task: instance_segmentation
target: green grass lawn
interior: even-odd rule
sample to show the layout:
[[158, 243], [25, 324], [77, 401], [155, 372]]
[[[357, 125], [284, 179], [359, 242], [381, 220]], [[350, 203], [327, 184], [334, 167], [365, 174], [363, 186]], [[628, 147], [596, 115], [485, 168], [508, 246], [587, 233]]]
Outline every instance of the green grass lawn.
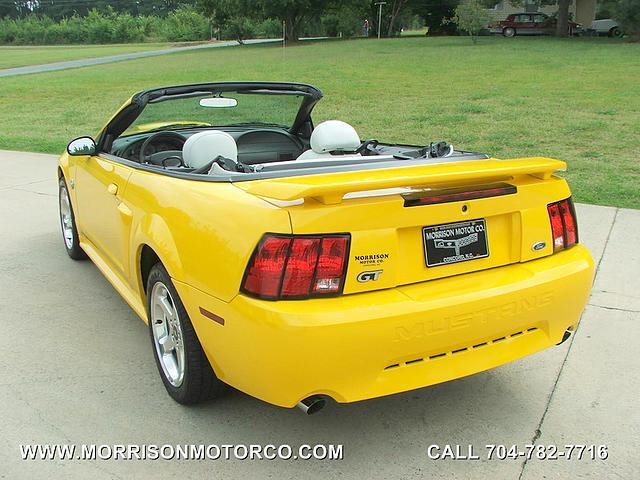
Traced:
[[380, 39], [307, 43], [285, 49], [272, 45], [235, 47], [191, 52], [42, 74], [0, 78], [0, 148], [57, 153], [75, 136], [95, 133], [129, 94], [149, 87], [181, 83], [228, 80], [284, 80], [311, 83], [321, 88], [326, 95], [313, 114], [315, 121], [335, 118], [354, 124], [361, 137], [422, 144], [444, 140], [460, 148], [485, 152], [496, 157], [549, 156], [568, 162], [568, 178], [578, 201], [640, 209], [640, 45], [605, 39], [578, 39], [482, 37], [476, 47], [466, 37]]
[[142, 43], [140, 44], [104, 45], [95, 45], [83, 46], [79, 45], [65, 46], [0, 46], [0, 69], [19, 67], [87, 58], [91, 58], [121, 54], [162, 49], [167, 48], [172, 44], [164, 43]]

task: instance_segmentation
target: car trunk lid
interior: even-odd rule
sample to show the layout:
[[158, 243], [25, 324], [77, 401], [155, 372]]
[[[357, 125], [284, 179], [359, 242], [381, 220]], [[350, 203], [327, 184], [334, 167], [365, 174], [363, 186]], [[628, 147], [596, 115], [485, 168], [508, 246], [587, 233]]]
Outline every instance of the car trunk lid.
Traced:
[[298, 176], [234, 183], [238, 187], [289, 211], [293, 234], [316, 234], [349, 233], [351, 237], [349, 257], [344, 289], [345, 294], [388, 288], [486, 269], [546, 256], [553, 252], [547, 204], [570, 196], [566, 182], [552, 173], [566, 168], [565, 162], [539, 157], [505, 160], [489, 159], [362, 171]]

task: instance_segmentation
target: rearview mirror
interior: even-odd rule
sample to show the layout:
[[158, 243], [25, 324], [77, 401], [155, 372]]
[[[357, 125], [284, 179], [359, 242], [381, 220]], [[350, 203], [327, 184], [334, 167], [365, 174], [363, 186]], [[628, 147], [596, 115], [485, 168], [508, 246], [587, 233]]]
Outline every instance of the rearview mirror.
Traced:
[[233, 98], [213, 97], [206, 98], [202, 98], [199, 102], [200, 106], [207, 107], [222, 108], [226, 108], [233, 107], [237, 106], [237, 100]]
[[67, 151], [69, 155], [73, 156], [94, 155], [96, 152], [96, 145], [94, 140], [90, 137], [79, 137], [69, 143], [67, 147]]

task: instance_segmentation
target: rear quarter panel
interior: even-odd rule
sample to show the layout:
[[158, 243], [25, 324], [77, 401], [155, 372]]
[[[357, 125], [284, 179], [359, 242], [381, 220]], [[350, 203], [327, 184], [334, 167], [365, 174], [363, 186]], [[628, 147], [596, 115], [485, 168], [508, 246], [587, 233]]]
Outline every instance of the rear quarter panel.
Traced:
[[144, 299], [140, 268], [140, 256], [143, 245], [150, 245], [174, 279], [198, 289], [226, 302], [230, 301], [238, 292], [247, 263], [258, 241], [265, 232], [290, 233], [291, 229], [287, 212], [241, 191], [229, 183], [201, 182], [166, 176], [144, 171], [137, 171], [131, 176], [124, 200], [133, 212], [134, 223], [130, 243], [131, 272], [138, 272], [131, 282], [136, 284]]

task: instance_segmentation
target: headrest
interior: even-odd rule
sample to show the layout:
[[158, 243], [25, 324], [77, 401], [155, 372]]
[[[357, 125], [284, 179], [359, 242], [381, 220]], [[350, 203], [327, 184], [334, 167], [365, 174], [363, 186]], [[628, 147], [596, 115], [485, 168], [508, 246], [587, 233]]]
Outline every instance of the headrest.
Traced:
[[186, 166], [196, 169], [204, 166], [219, 156], [227, 157], [237, 163], [238, 153], [237, 146], [235, 141], [231, 135], [223, 131], [215, 130], [207, 130], [195, 134], [189, 137], [183, 145], [183, 161]]
[[311, 149], [316, 153], [326, 153], [338, 150], [352, 152], [358, 148], [361, 143], [358, 134], [352, 126], [344, 122], [337, 120], [330, 120], [321, 123], [315, 127], [311, 135], [310, 142]]

